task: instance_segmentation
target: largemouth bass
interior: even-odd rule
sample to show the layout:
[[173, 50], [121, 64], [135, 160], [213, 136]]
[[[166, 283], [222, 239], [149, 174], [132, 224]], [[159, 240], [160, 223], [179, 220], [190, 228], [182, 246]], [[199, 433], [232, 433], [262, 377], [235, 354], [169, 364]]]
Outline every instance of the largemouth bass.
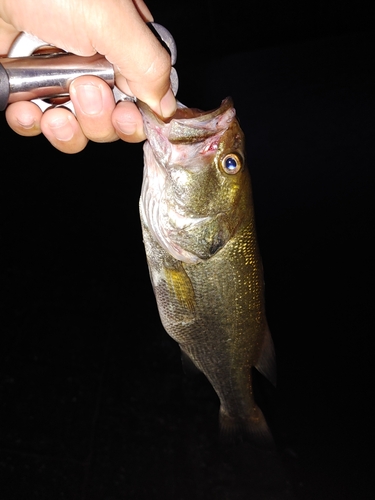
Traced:
[[210, 381], [220, 400], [220, 422], [223, 435], [248, 434], [256, 438], [272, 439], [265, 419], [254, 399], [251, 367], [255, 367], [274, 383], [273, 346], [265, 314], [263, 272], [256, 236], [250, 176], [245, 161], [244, 135], [239, 125], [231, 98], [226, 98], [218, 109], [208, 112], [186, 108], [181, 105], [172, 119], [163, 122], [145, 104], [138, 102], [143, 118], [147, 140], [144, 146], [144, 176], [140, 201], [140, 212], [144, 243], [151, 280], [163, 326], [168, 333], [179, 345], [182, 352]]

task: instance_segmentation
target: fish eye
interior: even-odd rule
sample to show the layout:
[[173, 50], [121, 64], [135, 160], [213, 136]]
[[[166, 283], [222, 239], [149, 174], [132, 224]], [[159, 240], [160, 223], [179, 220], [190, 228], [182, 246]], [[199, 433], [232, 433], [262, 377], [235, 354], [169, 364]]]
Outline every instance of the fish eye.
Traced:
[[232, 174], [236, 174], [241, 168], [242, 164], [241, 160], [236, 154], [231, 153], [227, 155], [221, 160], [221, 164], [223, 169], [225, 173]]

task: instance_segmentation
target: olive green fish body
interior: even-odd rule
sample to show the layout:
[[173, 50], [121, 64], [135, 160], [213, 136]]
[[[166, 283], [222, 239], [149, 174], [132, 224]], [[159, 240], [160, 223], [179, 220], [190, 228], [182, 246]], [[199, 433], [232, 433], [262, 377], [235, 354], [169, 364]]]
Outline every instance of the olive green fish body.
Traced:
[[206, 376], [220, 399], [220, 419], [223, 432], [230, 434], [236, 431], [267, 436], [269, 431], [262, 414], [254, 401], [250, 368], [255, 367], [271, 379], [273, 348], [265, 316], [263, 273], [255, 229], [250, 177], [245, 164], [243, 134], [236, 119], [231, 100], [226, 99], [218, 110], [207, 113], [184, 109], [168, 123], [161, 122], [145, 106], [141, 105], [148, 141], [145, 146], [145, 171], [140, 206], [142, 229], [148, 265], [162, 323], [169, 335], [180, 345], [181, 349]]

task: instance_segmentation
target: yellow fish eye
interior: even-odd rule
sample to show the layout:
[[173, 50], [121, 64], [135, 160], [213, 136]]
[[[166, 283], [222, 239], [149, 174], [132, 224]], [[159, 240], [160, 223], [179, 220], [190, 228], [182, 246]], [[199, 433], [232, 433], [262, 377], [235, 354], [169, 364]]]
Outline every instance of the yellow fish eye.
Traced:
[[221, 161], [221, 166], [225, 173], [230, 174], [235, 174], [241, 169], [242, 163], [242, 162], [239, 156], [233, 153], [230, 153], [225, 156]]

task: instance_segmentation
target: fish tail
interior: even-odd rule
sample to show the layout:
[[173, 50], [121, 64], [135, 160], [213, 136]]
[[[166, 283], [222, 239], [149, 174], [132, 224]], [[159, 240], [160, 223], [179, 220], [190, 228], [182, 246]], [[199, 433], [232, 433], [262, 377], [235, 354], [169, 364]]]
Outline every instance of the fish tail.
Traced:
[[263, 414], [259, 407], [255, 405], [254, 410], [252, 415], [246, 418], [234, 418], [226, 414], [221, 406], [219, 415], [220, 431], [220, 438], [222, 442], [229, 444], [244, 440], [252, 442], [258, 446], [270, 448], [275, 444], [270, 430]]

